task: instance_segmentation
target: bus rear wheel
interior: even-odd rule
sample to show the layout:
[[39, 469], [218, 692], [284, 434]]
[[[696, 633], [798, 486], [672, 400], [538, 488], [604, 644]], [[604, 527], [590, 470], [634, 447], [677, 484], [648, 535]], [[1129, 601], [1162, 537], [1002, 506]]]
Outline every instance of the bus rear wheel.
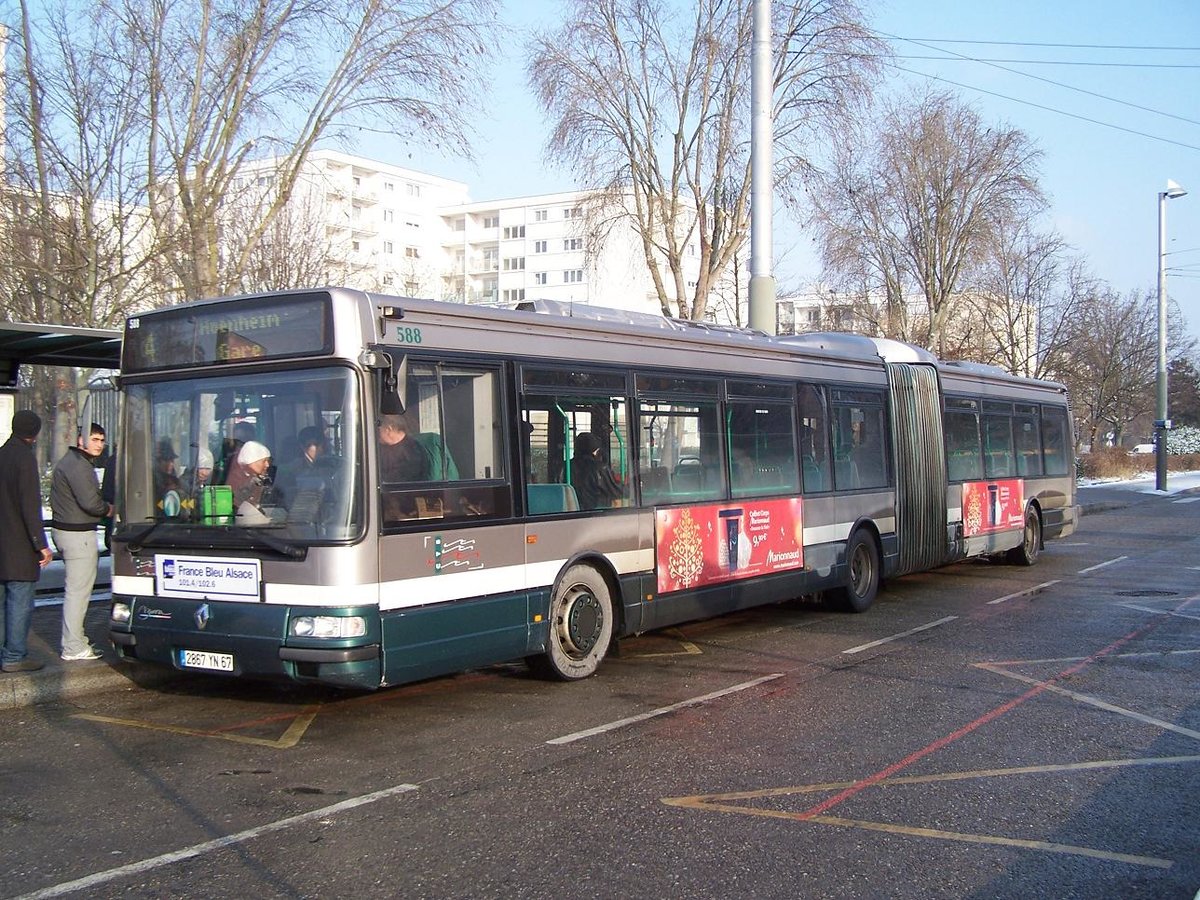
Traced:
[[544, 654], [527, 658], [529, 665], [538, 675], [567, 681], [582, 679], [594, 674], [606, 653], [613, 634], [614, 620], [613, 600], [607, 581], [594, 567], [581, 564], [570, 567], [558, 581], [551, 600], [546, 650]]
[[1026, 512], [1022, 543], [1018, 546], [1008, 551], [1007, 560], [1014, 565], [1031, 566], [1035, 564], [1039, 558], [1042, 542], [1042, 534], [1041, 521], [1037, 510], [1031, 505]]
[[848, 612], [858, 613], [865, 612], [872, 604], [878, 592], [880, 581], [880, 556], [875, 540], [865, 529], [858, 529], [853, 533], [847, 546], [847, 584], [831, 592], [831, 599], [836, 607]]

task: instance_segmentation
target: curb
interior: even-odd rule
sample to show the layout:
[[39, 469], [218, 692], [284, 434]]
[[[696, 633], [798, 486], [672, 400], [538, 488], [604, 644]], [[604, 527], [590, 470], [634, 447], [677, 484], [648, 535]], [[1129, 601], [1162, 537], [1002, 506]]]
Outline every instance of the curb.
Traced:
[[93, 661], [62, 661], [59, 655], [61, 616], [60, 605], [35, 605], [29, 637], [29, 657], [43, 662], [44, 668], [38, 671], [0, 674], [0, 711], [57, 703], [67, 703], [87, 695], [119, 690], [154, 689], [180, 677], [180, 673], [174, 669], [124, 660], [116, 656], [108, 639], [108, 601], [94, 594], [85, 616], [85, 630], [91, 645], [103, 649], [104, 657]]
[[123, 689], [153, 688], [171, 681], [178, 674], [169, 669], [159, 669], [118, 660], [97, 660], [93, 662], [72, 663], [70, 668], [49, 666], [37, 672], [0, 677], [0, 711], [65, 701], [92, 694]]

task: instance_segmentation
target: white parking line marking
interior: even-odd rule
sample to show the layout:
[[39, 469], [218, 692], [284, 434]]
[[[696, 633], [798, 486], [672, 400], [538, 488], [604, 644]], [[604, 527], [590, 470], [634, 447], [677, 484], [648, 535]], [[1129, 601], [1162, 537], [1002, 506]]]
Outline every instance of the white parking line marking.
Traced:
[[16, 900], [31, 900], [54, 897], [90, 888], [131, 875], [137, 875], [156, 868], [199, 856], [208, 852], [239, 844], [255, 838], [391, 797], [417, 790], [417, 784], [400, 784], [389, 788], [348, 799], [332, 805], [255, 827], [244, 831], [144, 860], [53, 886], [16, 898]]
[[987, 605], [994, 605], [1006, 602], [1010, 600], [1033, 594], [1060, 582], [1056, 579], [1035, 586], [1022, 591], [1011, 594], [989, 601]]
[[1046, 690], [1105, 711], [1111, 712], [1139, 722], [1191, 738], [1200, 739], [1200, 732], [1118, 706], [1093, 696], [1069, 690], [1052, 684], [1046, 683], [1039, 679], [1003, 669], [999, 666], [986, 663], [975, 663], [977, 667], [1002, 676], [1025, 683], [1042, 686]]
[[1160, 615], [1166, 614], [1175, 617], [1187, 619], [1195, 621], [1200, 621], [1200, 616], [1194, 615], [1189, 615], [1171, 610], [1165, 610], [1132, 603], [1121, 603], [1120, 606], [1124, 608]]
[[775, 673], [711, 693], [647, 712], [546, 741], [549, 745], [564, 745], [570, 743], [673, 712], [685, 708], [702, 704], [783, 677], [784, 673]]
[[898, 634], [842, 651], [842, 655], [850, 655], [888, 643], [956, 620], [958, 616], [950, 616], [909, 630]]
[[1200, 497], [1192, 497], [1188, 498], [1180, 499], [1172, 501], [1177, 504], [1183, 504], [1192, 503], [1200, 501]]
[[1128, 559], [1129, 557], [1124, 555], [1078, 571], [1077, 574], [1082, 575], [1101, 569]]

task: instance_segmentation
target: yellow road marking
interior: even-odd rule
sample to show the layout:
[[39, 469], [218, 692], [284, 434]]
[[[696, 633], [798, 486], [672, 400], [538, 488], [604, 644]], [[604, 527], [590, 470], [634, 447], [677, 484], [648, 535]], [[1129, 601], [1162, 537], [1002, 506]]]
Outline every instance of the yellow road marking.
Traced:
[[903, 826], [826, 816], [817, 816], [810, 821], [842, 827], [851, 827], [883, 832], [962, 842], [1014, 847], [1066, 855], [1080, 856], [1135, 865], [1166, 869], [1173, 865], [1173, 861], [1159, 858], [1109, 852], [1086, 847], [1032, 840], [1028, 840], [989, 835], [971, 834]]
[[320, 706], [312, 706], [296, 716], [278, 739], [259, 738], [241, 735], [187, 728], [180, 726], [149, 722], [142, 720], [126, 719], [83, 713], [73, 717], [105, 724], [110, 724], [188, 736], [215, 739], [276, 749], [289, 749], [298, 743], [319, 712]]
[[664, 630], [661, 634], [670, 634], [679, 644], [682, 649], [664, 652], [652, 653], [639, 653], [629, 654], [627, 658], [638, 658], [642, 659], [666, 657], [684, 655], [702, 655], [703, 651], [696, 645], [685, 639], [682, 633], [676, 629]]

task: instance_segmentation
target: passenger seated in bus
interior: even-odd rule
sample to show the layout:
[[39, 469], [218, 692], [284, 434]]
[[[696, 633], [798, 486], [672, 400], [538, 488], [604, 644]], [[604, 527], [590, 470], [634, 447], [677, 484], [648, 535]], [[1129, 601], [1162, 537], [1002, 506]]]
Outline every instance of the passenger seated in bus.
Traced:
[[285, 496], [289, 496], [299, 481], [305, 478], [320, 477], [319, 460], [325, 455], [327, 444], [324, 429], [318, 426], [307, 426], [299, 431], [295, 442], [296, 450], [294, 457], [284, 462], [280, 467], [276, 482]]
[[444, 444], [441, 435], [435, 432], [421, 432], [412, 436], [416, 443], [426, 454], [429, 466], [429, 479], [437, 481], [456, 481], [460, 478], [456, 463]]
[[257, 432], [254, 423], [240, 420], [232, 425], [232, 436], [225, 437], [222, 441], [215, 479], [216, 483], [225, 483], [228, 476], [236, 464], [236, 458], [242, 446], [247, 442], [257, 438]]
[[212, 482], [214, 463], [213, 454], [206, 448], [200, 447], [197, 451], [196, 464], [185, 471], [182, 480], [182, 488], [186, 498], [191, 502], [185, 505], [189, 508], [190, 516], [195, 518], [199, 516], [201, 490]]
[[233, 506], [240, 524], [264, 524], [270, 521], [270, 516], [264, 509], [264, 496], [270, 483], [268, 472], [271, 461], [270, 450], [263, 444], [256, 441], [247, 441], [240, 449], [225, 482], [233, 489]]
[[292, 459], [280, 466], [279, 472], [275, 480], [281, 500], [288, 508], [288, 521], [301, 524], [317, 524], [322, 516], [322, 505], [329, 487], [330, 473], [322, 463], [327, 450], [327, 441], [324, 428], [320, 426], [307, 426], [299, 431], [295, 441], [296, 451]]
[[[156, 447], [155, 464], [153, 475], [154, 492], [157, 502], [166, 515], [178, 515], [182, 486], [176, 472], [175, 461], [178, 457], [169, 438], [159, 441]], [[167, 493], [175, 492], [174, 500], [167, 500]]]
[[603, 444], [600, 438], [591, 432], [581, 432], [575, 437], [574, 455], [571, 461], [571, 484], [575, 491], [581, 509], [607, 508], [613, 506], [614, 501], [623, 496], [623, 489], [616, 479], [602, 453]]
[[429, 481], [431, 475], [431, 467], [428, 454], [417, 440], [409, 440], [409, 425], [406, 415], [386, 414], [379, 417], [378, 434], [380, 445], [380, 469], [383, 482], [388, 483]]

